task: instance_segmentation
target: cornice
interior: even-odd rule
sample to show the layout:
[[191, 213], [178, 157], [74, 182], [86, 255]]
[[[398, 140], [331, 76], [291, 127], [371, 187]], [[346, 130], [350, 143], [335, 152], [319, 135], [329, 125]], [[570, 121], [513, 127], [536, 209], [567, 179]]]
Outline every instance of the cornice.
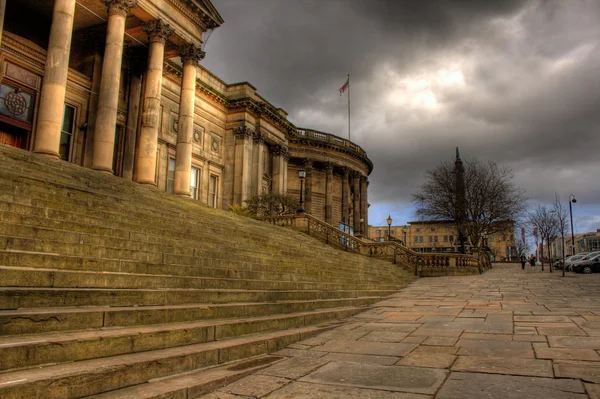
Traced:
[[185, 16], [196, 24], [200, 26], [203, 31], [214, 29], [218, 27], [222, 22], [215, 21], [208, 15], [205, 12], [195, 1], [191, 0], [167, 0], [169, 4], [170, 4]]
[[347, 155], [365, 164], [367, 168], [369, 175], [373, 169], [373, 164], [371, 160], [367, 157], [351, 149], [326, 142], [318, 140], [303, 139], [291, 138], [289, 141], [290, 147], [294, 150], [302, 147], [295, 147], [298, 145], [322, 149], [326, 149]]
[[264, 103], [262, 103], [248, 97], [229, 101], [228, 109], [232, 112], [248, 112], [252, 114], [256, 117], [264, 118], [280, 129], [290, 137], [294, 137], [295, 135], [296, 127], [288, 121], [280, 116], [274, 108]]

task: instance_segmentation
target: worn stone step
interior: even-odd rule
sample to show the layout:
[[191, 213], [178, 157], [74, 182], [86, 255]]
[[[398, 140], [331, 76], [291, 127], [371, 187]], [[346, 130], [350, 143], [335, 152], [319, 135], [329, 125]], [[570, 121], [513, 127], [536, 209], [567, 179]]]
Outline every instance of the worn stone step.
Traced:
[[232, 279], [204, 277], [136, 274], [132, 273], [81, 271], [19, 267], [7, 266], [0, 266], [0, 272], [3, 276], [0, 285], [7, 287], [85, 288], [141, 289], [146, 288], [160, 289], [169, 288], [217, 289], [286, 290], [351, 290], [355, 289], [364, 290], [392, 290], [397, 289], [402, 282], [395, 284], [380, 284], [349, 281], [345, 283], [333, 283], [317, 281], [288, 281], [274, 280]]
[[10, 336], [0, 337], [0, 371], [5, 372], [11, 370], [22, 369], [37, 366], [70, 362], [162, 349], [213, 341], [220, 341], [245, 335], [310, 326], [346, 318], [361, 312], [364, 308], [348, 307], [316, 311], [248, 318], [180, 323], [139, 327], [100, 329], [102, 330], [67, 332]]
[[260, 302], [270, 302], [296, 300], [353, 298], [367, 296], [386, 296], [396, 292], [392, 290], [255, 290], [235, 290], [231, 289], [207, 290], [173, 288], [169, 289], [123, 289], [55, 288], [0, 287], [0, 310], [31, 308], [69, 306], [135, 306], [141, 304], [148, 306], [177, 305], [195, 303]]
[[333, 327], [325, 325], [306, 327], [247, 336], [225, 340], [166, 349], [101, 358], [0, 374], [0, 397], [7, 399], [39, 398], [50, 399], [80, 398], [144, 383], [150, 380], [214, 365], [222, 364], [241, 359], [276, 351], [298, 340], [305, 339]]
[[118, 390], [87, 397], [87, 399], [149, 399], [153, 398], [190, 399], [195, 399], [265, 368], [284, 360], [286, 358], [275, 356], [264, 355], [230, 363], [226, 365], [209, 368], [157, 380]]
[[138, 326], [169, 323], [177, 323], [228, 318], [257, 317], [275, 314], [286, 314], [344, 307], [364, 307], [381, 300], [381, 297], [359, 297], [357, 298], [348, 298], [286, 301], [274, 302], [251, 302], [216, 304], [194, 304], [159, 306], [109, 307], [104, 306], [80, 307], [32, 308], [0, 311], [0, 335], [34, 334], [47, 332], [87, 330], [95, 330], [103, 328], [108, 328]]

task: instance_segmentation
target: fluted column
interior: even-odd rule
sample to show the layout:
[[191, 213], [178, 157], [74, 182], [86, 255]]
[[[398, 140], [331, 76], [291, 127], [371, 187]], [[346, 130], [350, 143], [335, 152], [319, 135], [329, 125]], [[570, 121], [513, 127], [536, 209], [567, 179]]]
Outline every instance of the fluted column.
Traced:
[[368, 203], [367, 199], [368, 181], [367, 177], [363, 176], [360, 178], [361, 186], [361, 219], [363, 219], [363, 224], [361, 233], [365, 236], [369, 235], [368, 234]]
[[105, 48], [102, 68], [100, 88], [93, 144], [92, 169], [113, 173], [114, 146], [121, 73], [122, 58], [126, 16], [130, 9], [137, 6], [137, 0], [100, 0], [108, 7], [108, 17]]
[[286, 159], [288, 151], [288, 147], [281, 145], [275, 145], [270, 148], [273, 155], [273, 181], [272, 192], [274, 193], [283, 194], [285, 189], [284, 179], [285, 175], [285, 171], [283, 170], [287, 168], [287, 163]]
[[353, 214], [354, 233], [360, 233], [361, 226], [360, 225], [360, 174], [357, 172], [352, 172], [352, 190], [354, 194]]
[[265, 135], [258, 129], [254, 133], [252, 137], [253, 141], [252, 154], [252, 188], [251, 193], [254, 195], [260, 195], [262, 192], [262, 180], [264, 172], [264, 155], [263, 146]]
[[250, 171], [250, 165], [252, 150], [252, 144], [251, 144], [253, 132], [247, 126], [237, 126], [233, 131], [235, 138], [234, 159], [233, 169], [234, 167], [234, 176], [233, 187], [234, 191], [233, 196], [233, 205], [241, 205], [249, 197], [248, 185], [248, 181], [251, 180]]
[[313, 164], [311, 159], [308, 158], [303, 161], [303, 166], [306, 172], [305, 185], [304, 192], [305, 190], [304, 197], [304, 205], [305, 213], [312, 214], [312, 184], [313, 168]]
[[148, 64], [142, 114], [141, 130], [138, 136], [138, 141], [134, 176], [136, 181], [143, 184], [155, 184], [157, 144], [159, 129], [162, 80], [164, 59], [165, 42], [173, 33], [173, 29], [159, 19], [147, 23], [143, 28], [149, 39]]
[[333, 209], [333, 175], [334, 163], [328, 162], [325, 169], [326, 171], [326, 194], [325, 217], [325, 221], [330, 224], [332, 223]]
[[37, 130], [34, 145], [34, 152], [59, 157], [59, 148], [66, 89], [73, 24], [76, 0], [55, 0], [49, 38], [47, 55], [41, 92], [37, 125]]
[[181, 88], [179, 114], [174, 177], [174, 192], [178, 195], [185, 196], [189, 196], [191, 162], [192, 156], [192, 144], [195, 103], [196, 75], [196, 67], [199, 61], [203, 59], [205, 54], [201, 49], [191, 45], [181, 46], [179, 50], [183, 63], [183, 72]]
[[348, 189], [349, 167], [343, 167], [342, 172], [342, 205], [341, 203], [342, 210], [341, 215], [342, 213], [342, 221], [345, 225], [349, 223], [348, 212], [349, 214], [348, 193]]

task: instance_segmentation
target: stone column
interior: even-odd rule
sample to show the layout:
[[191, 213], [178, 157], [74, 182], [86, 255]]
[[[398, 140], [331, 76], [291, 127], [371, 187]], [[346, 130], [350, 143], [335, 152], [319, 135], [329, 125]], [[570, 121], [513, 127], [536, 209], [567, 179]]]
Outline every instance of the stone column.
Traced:
[[140, 73], [134, 72], [130, 72], [130, 84], [128, 102], [128, 108], [126, 126], [122, 177], [128, 180], [132, 180], [133, 176], [134, 161], [136, 154], [137, 131], [142, 85], [142, 77]]
[[37, 123], [37, 130], [34, 145], [34, 152], [59, 157], [59, 148], [66, 90], [70, 49], [76, 0], [56, 0], [54, 4], [52, 20], [49, 38], [48, 48], [41, 93]]
[[283, 155], [283, 164], [282, 166], [283, 170], [283, 174], [282, 178], [283, 182], [283, 194], [287, 194], [288, 188], [288, 167], [291, 154], [288, 147], [284, 147], [286, 148], [286, 150]]
[[6, 5], [6, 0], [0, 0], [0, 45], [1, 43], [3, 30], [4, 20]]
[[342, 205], [341, 203], [342, 209], [342, 222], [346, 224], [349, 223], [349, 219], [348, 215], [349, 211], [348, 209], [349, 205], [348, 200], [348, 189], [349, 167], [343, 167], [342, 172], [343, 172], [342, 177]]
[[161, 96], [165, 42], [173, 33], [173, 29], [159, 19], [147, 23], [143, 28], [149, 39], [148, 65], [143, 103], [141, 128], [138, 140], [134, 177], [138, 183], [155, 185], [156, 165], [157, 143], [160, 128]]
[[96, 120], [93, 143], [92, 169], [113, 173], [114, 144], [121, 73], [122, 58], [126, 16], [129, 10], [137, 5], [137, 0], [100, 0], [108, 7], [108, 17], [105, 48], [104, 54]]
[[252, 195], [260, 195], [262, 192], [262, 180], [264, 172], [264, 151], [263, 153], [264, 134], [260, 131], [260, 127], [253, 133], [252, 162], [252, 187], [251, 191]]
[[303, 161], [303, 166], [306, 172], [305, 185], [304, 192], [305, 190], [303, 201], [304, 199], [304, 209], [307, 214], [312, 214], [312, 182], [313, 168], [313, 164], [311, 159], [308, 158]]
[[357, 172], [352, 172], [352, 190], [354, 194], [353, 214], [353, 223], [355, 235], [356, 234], [360, 233], [361, 226], [360, 223], [360, 174]]
[[334, 165], [332, 162], [328, 162], [325, 169], [326, 171], [326, 194], [325, 217], [325, 222], [330, 224], [332, 223], [333, 207], [332, 209], [333, 203], [333, 173]]
[[285, 176], [284, 168], [286, 168], [287, 163], [285, 159], [286, 155], [288, 151], [287, 147], [282, 145], [275, 145], [271, 146], [270, 150], [273, 154], [273, 170], [272, 193], [284, 194], [285, 185], [283, 180]]
[[250, 129], [244, 126], [235, 127], [233, 133], [235, 137], [234, 160], [234, 166], [233, 201], [234, 205], [241, 205], [248, 197], [250, 193], [248, 190], [248, 181], [251, 180], [250, 167], [252, 148], [251, 140], [253, 133]]
[[367, 197], [368, 181], [367, 177], [363, 176], [360, 178], [361, 186], [361, 219], [363, 219], [363, 223], [362, 234], [368, 237], [368, 204]]
[[206, 54], [200, 49], [191, 44], [190, 45], [182, 46], [179, 50], [183, 63], [183, 72], [181, 88], [179, 114], [174, 177], [174, 190], [175, 194], [190, 197], [189, 191], [192, 151], [193, 126], [195, 110], [196, 78], [196, 67], [199, 61], [203, 59]]

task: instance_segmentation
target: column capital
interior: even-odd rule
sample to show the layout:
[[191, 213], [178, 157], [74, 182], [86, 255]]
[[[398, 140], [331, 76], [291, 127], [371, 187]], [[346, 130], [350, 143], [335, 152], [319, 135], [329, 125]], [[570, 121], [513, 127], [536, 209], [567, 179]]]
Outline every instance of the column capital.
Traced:
[[166, 41], [174, 32], [173, 28], [171, 28], [169, 24], [165, 23], [160, 19], [150, 21], [141, 28], [148, 37], [150, 42], [160, 42], [164, 44]]
[[288, 147], [287, 146], [283, 146], [283, 152], [282, 156], [283, 156], [286, 162], [288, 162], [290, 160], [291, 156], [291, 154]]
[[368, 183], [368, 178], [365, 176], [360, 176], [360, 179], [361, 183]]
[[348, 178], [348, 177], [350, 173], [350, 168], [346, 166], [341, 167], [344, 178]]
[[187, 44], [178, 47], [178, 52], [184, 64], [193, 63], [195, 66], [199, 62], [204, 58], [206, 53], [200, 49], [202, 48], [197, 47], [192, 44]]
[[327, 173], [333, 173], [333, 171], [335, 164], [332, 162], [327, 162], [325, 165], [325, 169]]
[[350, 173], [350, 177], [351, 175], [352, 179], [356, 179], [358, 180], [361, 176], [359, 172], [355, 171], [351, 171]]
[[306, 169], [312, 169], [313, 165], [313, 163], [312, 159], [309, 158], [305, 158], [303, 161], [303, 167]]
[[257, 144], [261, 144], [264, 143], [266, 135], [259, 130], [257, 130], [253, 133], [252, 138], [253, 136], [253, 142]]
[[237, 141], [238, 140], [245, 140], [250, 138], [253, 134], [252, 130], [245, 126], [238, 126], [233, 129], [233, 133]]
[[125, 17], [128, 13], [131, 8], [135, 8], [138, 4], [138, 0], [100, 0], [107, 8], [109, 16], [115, 14], [117, 14]]

